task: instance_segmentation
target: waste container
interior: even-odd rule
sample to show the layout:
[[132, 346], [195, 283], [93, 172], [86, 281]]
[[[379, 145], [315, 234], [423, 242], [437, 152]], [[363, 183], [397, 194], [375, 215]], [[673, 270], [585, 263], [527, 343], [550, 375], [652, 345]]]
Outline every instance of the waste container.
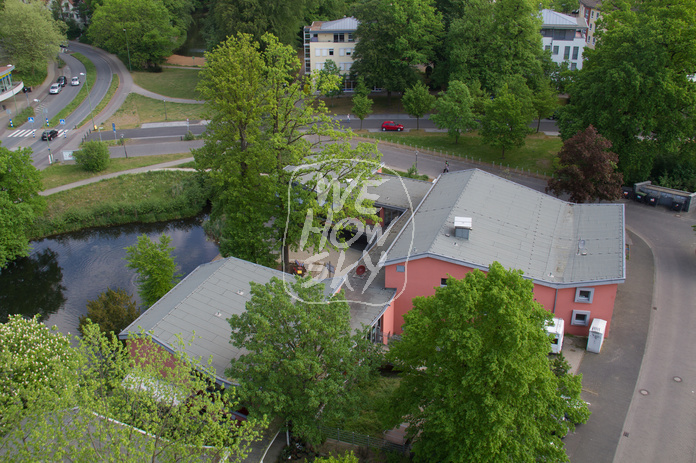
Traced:
[[673, 200], [671, 208], [673, 211], [680, 212], [683, 206], [682, 202], [674, 201]]
[[637, 202], [643, 202], [644, 200], [645, 194], [640, 192], [636, 192], [634, 196], [634, 200]]
[[546, 330], [549, 335], [551, 343], [551, 353], [556, 354], [561, 353], [564, 336], [564, 320], [559, 318], [554, 318], [549, 321], [546, 327]]
[[595, 318], [592, 323], [589, 331], [588, 342], [586, 350], [593, 353], [600, 353], [601, 348], [603, 343], [607, 323], [606, 320]]
[[653, 196], [650, 196], [646, 197], [646, 203], [654, 207], [657, 205], [658, 199], [657, 197]]

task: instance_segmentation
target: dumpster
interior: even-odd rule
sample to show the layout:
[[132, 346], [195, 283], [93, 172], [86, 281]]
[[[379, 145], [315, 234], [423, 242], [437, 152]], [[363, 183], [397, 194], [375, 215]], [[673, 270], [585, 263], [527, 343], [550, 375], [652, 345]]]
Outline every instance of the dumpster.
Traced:
[[641, 192], [636, 192], [634, 196], [634, 200], [637, 202], [643, 202], [644, 200], [645, 194]]
[[654, 207], [657, 205], [658, 199], [657, 197], [653, 196], [647, 196], [646, 199], [646, 203]]
[[554, 318], [547, 323], [546, 330], [549, 335], [551, 343], [551, 353], [556, 354], [561, 352], [564, 336], [564, 320], [559, 318]]
[[672, 203], [671, 210], [678, 212], [682, 211], [683, 203], [677, 201], [673, 201]]
[[606, 320], [595, 318], [592, 323], [589, 331], [588, 342], [586, 350], [593, 353], [600, 353], [604, 338], [607, 323]]

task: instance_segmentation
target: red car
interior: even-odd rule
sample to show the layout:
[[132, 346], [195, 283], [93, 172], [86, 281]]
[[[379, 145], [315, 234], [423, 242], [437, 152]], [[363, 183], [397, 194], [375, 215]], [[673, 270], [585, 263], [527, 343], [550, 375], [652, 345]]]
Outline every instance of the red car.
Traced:
[[404, 127], [402, 124], [395, 123], [394, 121], [384, 121], [381, 127], [382, 131], [403, 131]]

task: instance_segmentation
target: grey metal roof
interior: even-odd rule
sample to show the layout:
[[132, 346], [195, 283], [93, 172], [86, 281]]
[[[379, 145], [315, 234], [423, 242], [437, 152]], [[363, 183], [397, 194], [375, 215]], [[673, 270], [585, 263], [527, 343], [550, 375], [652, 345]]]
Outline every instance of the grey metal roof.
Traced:
[[388, 174], [388, 168], [386, 173], [380, 174], [376, 174], [375, 178], [382, 181], [379, 186], [371, 186], [366, 189], [369, 194], [372, 194], [380, 196], [375, 201], [376, 204], [400, 209], [415, 209], [420, 203], [432, 186], [431, 182], [421, 180], [417, 180]]
[[234, 314], [238, 315], [244, 313], [246, 302], [250, 300], [250, 282], [265, 284], [273, 277], [283, 278], [282, 272], [268, 268], [236, 258], [230, 257], [199, 266], [190, 274], [130, 325], [122, 331], [119, 337], [123, 339], [141, 333], [141, 328], [166, 348], [173, 349], [178, 346], [178, 334], [185, 341], [190, 341], [195, 332], [195, 338], [185, 349], [188, 354], [206, 364], [209, 357], [212, 356], [212, 366], [215, 370], [219, 379], [229, 382], [224, 372], [229, 367], [231, 360], [245, 353], [244, 349], [239, 349], [230, 344], [231, 329], [227, 321]]
[[581, 27], [583, 27], [584, 22], [584, 18], [580, 21], [581, 17], [571, 16], [548, 9], [541, 9], [541, 15], [543, 24], [541, 28], [546, 29], [550, 28], [563, 29], [571, 29]]
[[[624, 253], [624, 209], [622, 204], [572, 204], [477, 169], [442, 174], [412, 218], [388, 251], [387, 265], [411, 259], [433, 257], [485, 270], [494, 261], [500, 262], [504, 267], [523, 270], [525, 277], [556, 286], [569, 285], [586, 282], [620, 282], [625, 278]], [[468, 239], [454, 237], [454, 217], [469, 217], [473, 219], [473, 226]]]
[[356, 31], [360, 21], [353, 17], [345, 17], [337, 20], [323, 22], [321, 25], [321, 32], [338, 31]]

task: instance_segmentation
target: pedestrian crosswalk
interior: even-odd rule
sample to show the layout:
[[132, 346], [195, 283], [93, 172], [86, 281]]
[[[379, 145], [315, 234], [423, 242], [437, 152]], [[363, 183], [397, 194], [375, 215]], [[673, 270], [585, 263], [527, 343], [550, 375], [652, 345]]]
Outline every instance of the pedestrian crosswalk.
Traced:
[[[8, 137], [15, 137], [19, 138], [24, 137], [32, 137], [33, 132], [35, 137], [40, 138], [43, 131], [43, 129], [34, 130], [30, 129], [26, 130], [18, 130], [8, 135]], [[64, 136], [69, 131], [65, 129], [58, 131], [58, 137]]]

